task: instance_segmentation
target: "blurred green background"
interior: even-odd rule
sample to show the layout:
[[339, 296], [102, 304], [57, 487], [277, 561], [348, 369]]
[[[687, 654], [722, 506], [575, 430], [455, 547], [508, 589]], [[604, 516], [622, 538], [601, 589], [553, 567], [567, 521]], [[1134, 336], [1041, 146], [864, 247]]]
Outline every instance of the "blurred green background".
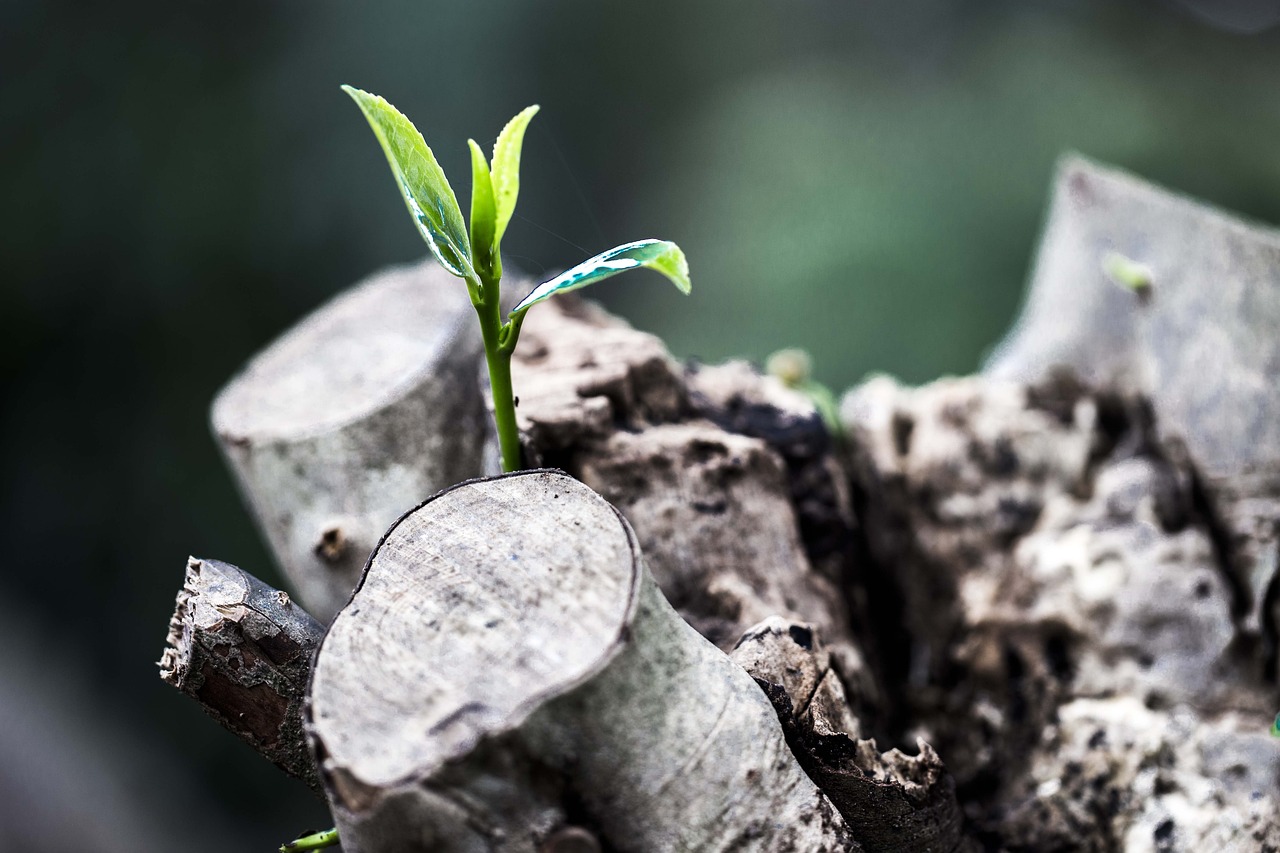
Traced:
[[464, 198], [469, 186], [465, 137], [487, 143], [519, 107], [543, 104], [527, 138], [520, 210], [505, 239], [508, 265], [545, 274], [627, 239], [675, 238], [689, 253], [696, 289], [686, 300], [648, 274], [602, 286], [595, 295], [639, 326], [663, 334], [678, 355], [714, 360], [800, 344], [814, 353], [819, 378], [841, 390], [873, 370], [915, 381], [972, 370], [1015, 315], [1057, 156], [1071, 148], [1264, 220], [1280, 221], [1280, 38], [1269, 3], [1047, 2], [850, 2], [499, 0], [468, 3], [383, 2], [59, 3], [7, 0], [0, 7], [0, 467], [0, 851], [265, 851], [297, 831], [327, 821], [323, 808], [156, 679], [155, 666], [187, 553], [224, 559], [279, 582], [207, 434], [209, 400], [248, 357], [309, 310], [375, 268], [424, 255], [366, 125], [338, 85], [346, 81], [387, 96], [421, 126]]

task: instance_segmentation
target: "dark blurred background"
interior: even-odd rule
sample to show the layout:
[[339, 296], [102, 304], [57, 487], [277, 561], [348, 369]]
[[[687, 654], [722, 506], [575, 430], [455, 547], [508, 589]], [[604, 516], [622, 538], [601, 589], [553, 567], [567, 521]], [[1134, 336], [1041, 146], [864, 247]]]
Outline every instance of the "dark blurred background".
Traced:
[[168, 617], [188, 553], [224, 559], [279, 582], [207, 433], [207, 406], [218, 388], [258, 349], [315, 306], [376, 268], [425, 255], [365, 122], [337, 86], [346, 81], [387, 96], [421, 126], [463, 198], [469, 190], [465, 137], [489, 143], [508, 116], [533, 101], [544, 107], [528, 133], [519, 215], [505, 239], [508, 264], [539, 275], [631, 238], [674, 238], [687, 250], [697, 287], [687, 300], [649, 274], [608, 284], [594, 294], [639, 326], [665, 335], [676, 354], [714, 360], [800, 344], [813, 352], [819, 377], [840, 391], [873, 370], [915, 381], [972, 370], [1015, 315], [1057, 156], [1071, 148], [1264, 220], [1280, 221], [1280, 40], [1277, 3], [1235, 2], [894, 2], [720, 0], [412, 2], [57, 3], [5, 0], [0, 5], [0, 595], [0, 851], [264, 851], [327, 818], [322, 807], [155, 677]]

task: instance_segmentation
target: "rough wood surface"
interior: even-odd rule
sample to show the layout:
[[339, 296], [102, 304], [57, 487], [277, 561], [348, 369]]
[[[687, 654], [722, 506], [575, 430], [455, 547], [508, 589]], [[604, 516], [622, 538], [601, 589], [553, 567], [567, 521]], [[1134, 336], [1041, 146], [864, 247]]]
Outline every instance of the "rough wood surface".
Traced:
[[485, 410], [474, 378], [481, 348], [472, 310], [462, 284], [431, 261], [378, 274], [320, 308], [253, 359], [219, 395], [211, 411], [214, 433], [274, 554], [303, 602], [326, 622], [349, 597], [372, 548], [394, 519], [435, 491], [480, 473]]
[[[534, 463], [560, 466], [617, 505], [635, 529], [653, 575], [670, 602], [693, 626], [723, 649], [730, 649], [745, 630], [771, 614], [813, 622], [821, 630], [844, 673], [871, 685], [871, 664], [854, 627], [861, 620], [853, 582], [855, 525], [844, 474], [830, 436], [811, 401], [741, 362], [710, 368], [682, 368], [654, 336], [637, 331], [592, 304], [572, 299], [548, 303], [529, 315], [512, 369], [520, 404], [517, 413], [526, 455]], [[873, 689], [866, 694], [865, 713], [873, 713]]]
[[598, 835], [604, 849], [625, 851], [682, 850], [856, 850], [838, 813], [796, 764], [771, 705], [747, 674], [680, 620], [648, 576], [630, 526], [600, 497], [562, 472], [534, 471], [466, 484], [444, 492], [400, 520], [377, 548], [352, 602], [337, 616], [320, 649], [312, 679], [309, 727], [326, 788], [347, 852], [477, 850], [532, 851], [568, 823]]
[[166, 648], [159, 663], [161, 678], [198, 701], [207, 713], [274, 764], [320, 793], [319, 782], [303, 730], [301, 713], [314, 650], [319, 643], [323, 628], [284, 593], [271, 587], [237, 567], [216, 561], [190, 558], [170, 627]]
[[[1243, 627], [1263, 666], [1275, 677], [1278, 651], [1276, 624], [1280, 617], [1280, 392], [1280, 231], [1246, 222], [1107, 167], [1070, 157], [1061, 166], [1026, 305], [1017, 324], [985, 369], [989, 375], [1038, 382], [1065, 365], [1096, 387], [1111, 387], [1150, 399], [1162, 441], [1184, 445], [1192, 470], [1220, 523], [1222, 540], [1248, 622]], [[1103, 258], [1115, 251], [1149, 269], [1151, 283], [1143, 299], [1110, 281], [1103, 272]]]
[[812, 625], [772, 617], [746, 632], [731, 655], [757, 682], [773, 702], [792, 750], [805, 770], [840, 811], [855, 838], [868, 853], [904, 853], [908, 851], [934, 851], [938, 853], [975, 849], [962, 833], [963, 815], [955, 796], [955, 785], [936, 753], [921, 739], [914, 757], [895, 749], [881, 754], [874, 739], [860, 739], [860, 722], [851, 712], [840, 680], [832, 670], [828, 655]]
[[955, 773], [969, 816], [995, 850], [1072, 850], [1253, 851], [1277, 832], [1280, 741], [1264, 736], [1277, 702], [1276, 687], [1259, 672], [1230, 567], [1185, 458], [1161, 442], [1149, 407], [1141, 400], [1093, 390], [1062, 376], [1032, 387], [993, 379], [945, 380], [916, 390], [885, 379], [871, 381], [846, 397], [842, 411], [859, 452], [857, 482], [871, 552], [899, 600], [880, 598], [883, 631], [903, 625], [905, 656], [894, 669], [909, 729], [927, 737]]

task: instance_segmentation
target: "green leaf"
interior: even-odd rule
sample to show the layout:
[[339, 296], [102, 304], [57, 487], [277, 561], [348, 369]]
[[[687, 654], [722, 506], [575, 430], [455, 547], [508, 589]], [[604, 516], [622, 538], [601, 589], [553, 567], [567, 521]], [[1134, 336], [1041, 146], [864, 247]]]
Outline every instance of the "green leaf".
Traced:
[[537, 104], [523, 110], [509, 121], [500, 133], [494, 147], [492, 167], [492, 181], [496, 207], [496, 221], [494, 242], [495, 250], [500, 242], [516, 205], [519, 189], [519, 173], [521, 152], [524, 134], [529, 123], [540, 108]]
[[674, 242], [650, 239], [638, 241], [613, 248], [590, 259], [539, 285], [520, 302], [509, 314], [513, 317], [527, 311], [530, 307], [555, 295], [582, 288], [627, 270], [637, 268], [648, 268], [660, 272], [673, 282], [682, 293], [688, 294], [691, 290], [687, 260], [678, 246]]
[[410, 212], [433, 253], [448, 271], [460, 277], [474, 276], [468, 236], [456, 197], [443, 171], [420, 133], [408, 119], [383, 98], [345, 84], [343, 88], [361, 109], [382, 147]]
[[492, 251], [495, 241], [496, 214], [494, 193], [488, 164], [480, 147], [473, 139], [468, 139], [472, 162], [472, 185], [470, 231], [470, 238], [475, 260], [480, 267], [490, 271], [492, 264]]

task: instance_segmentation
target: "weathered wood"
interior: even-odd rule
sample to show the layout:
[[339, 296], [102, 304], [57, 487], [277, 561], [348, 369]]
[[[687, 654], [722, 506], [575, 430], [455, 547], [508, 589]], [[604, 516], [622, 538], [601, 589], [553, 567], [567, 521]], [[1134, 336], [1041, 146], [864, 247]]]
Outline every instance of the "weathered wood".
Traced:
[[326, 304], [263, 351], [220, 393], [211, 410], [214, 433], [273, 552], [303, 602], [324, 622], [349, 598], [370, 551], [389, 524], [433, 492], [480, 473], [485, 411], [475, 379], [481, 345], [464, 286], [431, 260], [419, 265], [382, 272]]
[[301, 708], [305, 697], [312, 655], [321, 638], [322, 627], [283, 592], [271, 587], [237, 567], [216, 561], [189, 559], [183, 589], [179, 592], [165, 650], [159, 663], [161, 678], [200, 703], [207, 713], [273, 763], [320, 794], [319, 778], [302, 728]]
[[682, 369], [656, 337], [635, 330], [591, 303], [570, 299], [546, 303], [529, 315], [512, 366], [519, 403], [517, 414], [527, 459], [567, 470], [619, 507], [636, 531], [651, 571], [669, 601], [700, 632], [727, 651], [748, 627], [773, 614], [811, 621], [823, 632], [843, 671], [853, 676], [869, 667], [851, 623], [848, 599], [854, 523], [843, 472], [824, 424], [811, 401], [740, 362], [713, 368]]
[[[1280, 658], [1280, 397], [1280, 230], [1249, 223], [1115, 170], [1073, 156], [1062, 163], [1023, 316], [984, 369], [988, 375], [1038, 383], [1065, 365], [1096, 387], [1113, 387], [1151, 400], [1162, 441], [1184, 443], [1204, 495], [1220, 527], [1218, 535], [1240, 593], [1239, 616], [1250, 641], [1260, 652], [1259, 666], [1275, 679]], [[1114, 251], [1149, 270], [1150, 282], [1142, 299], [1107, 278], [1103, 260]]]
[[828, 655], [813, 625], [772, 617], [748, 631], [730, 655], [764, 688], [781, 720], [787, 740], [802, 766], [840, 812], [854, 837], [868, 853], [911, 853], [924, 850], [946, 853], [970, 848], [962, 832], [963, 816], [955, 795], [955, 784], [935, 752], [922, 740], [917, 741], [918, 755], [909, 756], [896, 749], [881, 754], [874, 739], [860, 739], [860, 723], [849, 707], [840, 679], [833, 671]]
[[746, 673], [684, 623], [650, 580], [630, 525], [598, 495], [561, 472], [533, 471], [461, 485], [436, 496], [395, 524], [375, 551], [354, 600], [336, 617], [319, 651], [312, 681], [308, 730], [320, 760], [325, 788], [348, 853], [473, 850], [532, 851], [571, 821], [598, 835], [606, 849], [622, 851], [689, 850], [856, 850], [838, 813], [796, 764], [770, 703]]
[[[1171, 816], [1182, 829], [1176, 837], [1161, 828], [1156, 849], [1248, 851], [1275, 834], [1280, 741], [1261, 736], [1274, 713], [1275, 689], [1250, 665], [1254, 648], [1238, 615], [1238, 591], [1215, 543], [1214, 524], [1196, 497], [1194, 471], [1162, 441], [1143, 400], [1091, 391], [1077, 381], [1063, 377], [1032, 386], [985, 378], [947, 380], [912, 390], [882, 378], [848, 394], [841, 409], [858, 451], [857, 473], [870, 549], [901, 604], [883, 598], [882, 631], [903, 624], [911, 656], [895, 671], [914, 725], [938, 749], [959, 782], [971, 820], [990, 838], [1007, 838], [1013, 849], [1135, 849]], [[1180, 737], [1233, 755], [1225, 763], [1176, 744]], [[1131, 707], [1148, 709], [1143, 721], [1122, 719]]]

